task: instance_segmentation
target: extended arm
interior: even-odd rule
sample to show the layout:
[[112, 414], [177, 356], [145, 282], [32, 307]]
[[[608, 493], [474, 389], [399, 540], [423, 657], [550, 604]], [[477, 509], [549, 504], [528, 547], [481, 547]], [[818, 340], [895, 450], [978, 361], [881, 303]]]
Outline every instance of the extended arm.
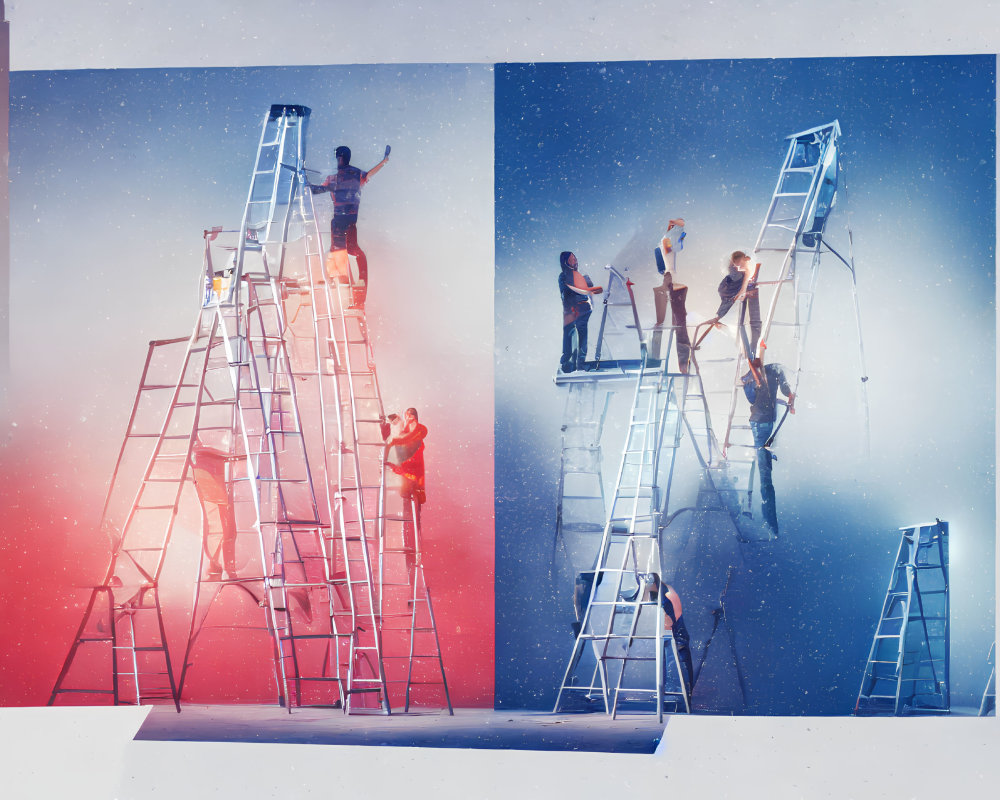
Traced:
[[404, 431], [401, 435], [389, 439], [386, 446], [403, 446], [423, 440], [427, 435], [428, 431], [426, 426], [422, 424], [418, 424], [412, 430]]
[[333, 183], [336, 179], [336, 175], [329, 175], [322, 184], [317, 185], [306, 182], [306, 186], [310, 189], [311, 193], [316, 194], [334, 191]]
[[791, 391], [789, 384], [783, 370], [781, 370], [779, 374], [779, 387], [784, 395], [788, 398], [788, 409], [790, 413], [795, 413], [794, 406], [795, 393]]
[[735, 299], [737, 303], [745, 299], [746, 295], [747, 287], [753, 276], [753, 272], [750, 266], [737, 265], [738, 267], [743, 274], [743, 278], [740, 290]]
[[391, 147], [387, 145], [384, 157], [380, 162], [367, 171], [362, 183], [367, 183], [387, 162], [389, 158]]

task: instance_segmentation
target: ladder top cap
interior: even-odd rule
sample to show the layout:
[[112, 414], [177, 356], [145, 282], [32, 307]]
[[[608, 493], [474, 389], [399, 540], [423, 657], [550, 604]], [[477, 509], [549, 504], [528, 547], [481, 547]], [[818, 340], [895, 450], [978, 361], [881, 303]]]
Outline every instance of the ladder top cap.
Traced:
[[943, 530], [947, 530], [948, 526], [948, 521], [938, 519], [938, 520], [899, 527], [898, 531], [907, 531], [928, 528], [932, 528], [940, 526]]
[[311, 113], [311, 109], [305, 106], [289, 104], [272, 104], [270, 108], [269, 119], [275, 119], [285, 114], [292, 114], [307, 118]]
[[838, 137], [841, 135], [841, 130], [839, 125], [839, 121], [835, 119], [830, 123], [818, 126], [787, 136], [786, 140], [795, 139], [822, 131], [824, 131], [832, 128]]

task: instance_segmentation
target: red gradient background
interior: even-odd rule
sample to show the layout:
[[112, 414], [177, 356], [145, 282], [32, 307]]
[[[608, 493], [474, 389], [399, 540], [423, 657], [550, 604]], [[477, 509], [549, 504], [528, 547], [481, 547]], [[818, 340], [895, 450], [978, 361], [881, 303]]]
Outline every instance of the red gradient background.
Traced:
[[[202, 230], [215, 225], [238, 227], [263, 115], [271, 102], [295, 102], [312, 107], [307, 165], [326, 175], [336, 143], [350, 142], [359, 167], [370, 168], [390, 141], [393, 158], [364, 190], [358, 237], [368, 256], [370, 280], [367, 315], [386, 412], [416, 407], [429, 432], [426, 443], [427, 501], [422, 513], [424, 559], [452, 701], [458, 707], [493, 706], [494, 668], [492, 73], [482, 65], [380, 66], [285, 69], [75, 72], [12, 76], [11, 143], [11, 380], [0, 435], [0, 485], [4, 515], [0, 545], [0, 705], [45, 705], [76, 633], [91, 587], [103, 579], [110, 553], [108, 538], [98, 530], [101, 511], [150, 340], [189, 336], [199, 306]], [[219, 632], [197, 649], [183, 699], [198, 702], [275, 702], [271, 649], [264, 634], [234, 636]], [[180, 664], [193, 585], [180, 565], [162, 591], [174, 664]], [[171, 562], [197, 557], [199, 533], [178, 528], [171, 545]], [[331, 212], [317, 199], [321, 228]], [[427, 168], [433, 154], [448, 154], [437, 168]]]

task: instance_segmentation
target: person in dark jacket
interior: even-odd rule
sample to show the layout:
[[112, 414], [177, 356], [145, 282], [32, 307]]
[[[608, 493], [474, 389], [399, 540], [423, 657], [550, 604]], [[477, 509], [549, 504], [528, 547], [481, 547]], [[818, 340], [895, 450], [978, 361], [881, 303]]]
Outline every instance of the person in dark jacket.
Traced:
[[[560, 255], [561, 270], [558, 281], [563, 307], [563, 332], [562, 355], [560, 363], [562, 372], [569, 373], [585, 368], [586, 354], [588, 339], [588, 323], [592, 312], [591, 295], [599, 294], [604, 290], [599, 286], [595, 287], [589, 277], [579, 273], [577, 257], [570, 251], [563, 251]], [[574, 346], [574, 331], [576, 335], [576, 346]]]
[[751, 405], [749, 422], [756, 450], [763, 516], [776, 537], [778, 532], [775, 502], [775, 495], [772, 479], [772, 455], [768, 447], [776, 422], [777, 393], [779, 389], [788, 399], [789, 412], [794, 413], [794, 394], [791, 390], [782, 366], [775, 363], [764, 365], [759, 357], [750, 362], [760, 377], [761, 383], [757, 385], [752, 371], [748, 371], [742, 378], [745, 393]]

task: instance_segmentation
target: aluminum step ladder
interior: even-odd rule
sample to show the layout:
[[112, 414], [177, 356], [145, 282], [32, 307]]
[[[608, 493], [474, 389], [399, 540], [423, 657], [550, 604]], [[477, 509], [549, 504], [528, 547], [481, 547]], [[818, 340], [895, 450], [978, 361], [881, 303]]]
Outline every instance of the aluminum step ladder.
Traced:
[[[199, 411], [205, 389], [206, 364], [212, 349], [204, 338], [196, 337], [151, 342], [101, 515], [99, 529], [111, 538], [112, 554], [104, 579], [92, 590], [75, 638], [50, 695], [49, 706], [73, 697], [93, 703], [103, 699], [115, 705], [170, 700], [179, 711], [179, 695], [165, 631], [159, 596], [159, 582], [179, 507]], [[176, 349], [181, 348], [180, 371], [176, 371]]]
[[[621, 630], [630, 608], [635, 620], [635, 608], [621, 597], [627, 575], [639, 572], [660, 574], [659, 539], [662, 497], [660, 483], [659, 456], [672, 394], [665, 369], [646, 369], [646, 347], [640, 333], [640, 370], [636, 381], [631, 412], [609, 516], [605, 526], [576, 641], [556, 699], [554, 712], [561, 710], [564, 696], [574, 695], [590, 702], [601, 699], [607, 713], [614, 713], [622, 670], [631, 645], [637, 642], [633, 633]], [[655, 687], [663, 680], [659, 670], [653, 678]], [[662, 705], [657, 703], [656, 713], [662, 716]]]
[[301, 232], [301, 258], [291, 259], [294, 269], [285, 273], [289, 288], [288, 306], [298, 323], [290, 329], [310, 346], [292, 349], [298, 377], [313, 388], [316, 413], [312, 431], [320, 443], [328, 491], [327, 514], [333, 522], [328, 547], [331, 560], [331, 587], [349, 613], [337, 614], [338, 630], [350, 631], [349, 645], [341, 666], [346, 678], [347, 713], [391, 713], [383, 659], [379, 589], [374, 567], [379, 552], [380, 509], [378, 500], [383, 444], [380, 430], [384, 415], [374, 353], [363, 308], [352, 308], [352, 285], [335, 274], [327, 274], [321, 235], [312, 195], [300, 170], [293, 202], [295, 212], [290, 229]]
[[[766, 309], [761, 322], [760, 342], [754, 352], [746, 352], [750, 342], [745, 341], [744, 324], [748, 302], [741, 302], [739, 331], [734, 356], [735, 367], [728, 388], [729, 406], [722, 438], [724, 455], [736, 452], [743, 467], [737, 471], [743, 476], [749, 474], [749, 465], [753, 459], [742, 457], [753, 450], [752, 437], [745, 421], [748, 407], [742, 398], [742, 376], [749, 370], [748, 359], [758, 355], [766, 355], [765, 361], [784, 360], [792, 391], [798, 392], [805, 342], [813, 306], [821, 256], [829, 251], [850, 270], [859, 351], [866, 437], [868, 441], [868, 417], [867, 382], [853, 253], [847, 259], [827, 244], [824, 233], [827, 219], [837, 200], [841, 167], [839, 157], [840, 125], [836, 121], [786, 136], [787, 147], [776, 185], [751, 255], [759, 265], [756, 288], [761, 306]], [[852, 234], [848, 226], [848, 239], [852, 244]]]
[[947, 715], [950, 711], [950, 647], [948, 522], [937, 521], [901, 528], [901, 539], [855, 707], [855, 716]]

